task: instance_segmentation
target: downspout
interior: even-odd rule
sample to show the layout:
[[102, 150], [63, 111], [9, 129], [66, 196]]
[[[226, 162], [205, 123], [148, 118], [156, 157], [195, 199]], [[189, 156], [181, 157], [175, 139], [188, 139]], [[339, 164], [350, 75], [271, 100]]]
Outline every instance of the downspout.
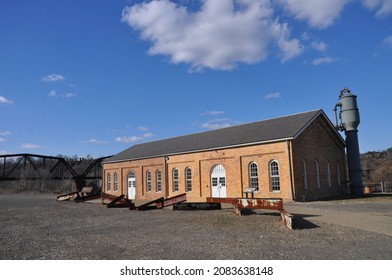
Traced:
[[165, 176], [164, 185], [164, 198], [167, 199], [168, 197], [168, 176], [167, 163], [168, 157], [166, 156], [164, 156], [164, 172]]
[[123, 174], [124, 168], [120, 168], [120, 181], [119, 179], [121, 186], [121, 195], [125, 195], [124, 186], [125, 186], [124, 183], [124, 179], [125, 175], [124, 177]]
[[288, 150], [288, 154], [289, 170], [290, 185], [292, 196], [292, 201], [295, 201], [296, 196], [295, 189], [293, 183], [293, 174], [292, 170], [293, 168], [292, 164], [291, 147], [291, 142], [288, 140], [286, 140]]
[[102, 182], [101, 191], [101, 195], [105, 193], [106, 180], [105, 165], [106, 164], [102, 164]]

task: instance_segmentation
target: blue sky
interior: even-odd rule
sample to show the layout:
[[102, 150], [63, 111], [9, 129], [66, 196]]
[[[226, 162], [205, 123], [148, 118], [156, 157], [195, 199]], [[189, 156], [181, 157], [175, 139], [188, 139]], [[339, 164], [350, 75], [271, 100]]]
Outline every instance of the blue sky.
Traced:
[[348, 87], [358, 98], [362, 122], [359, 128], [360, 152], [385, 149], [392, 146], [391, 112], [392, 94], [392, 0], [203, 0], [156, 1], [92, 0], [71, 1], [67, 0], [1, 0], [0, 5], [0, 153], [34, 153], [50, 155], [91, 155], [95, 157], [115, 154], [135, 144], [322, 108], [333, 121], [333, 108], [343, 87]]

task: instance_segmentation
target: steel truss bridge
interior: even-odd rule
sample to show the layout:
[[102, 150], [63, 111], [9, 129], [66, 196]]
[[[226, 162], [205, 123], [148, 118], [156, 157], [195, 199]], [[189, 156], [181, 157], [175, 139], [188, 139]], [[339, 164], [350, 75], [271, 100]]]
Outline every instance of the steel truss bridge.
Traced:
[[86, 180], [93, 180], [102, 179], [102, 161], [111, 156], [92, 159], [90, 164], [81, 170], [76, 171], [71, 165], [70, 162], [79, 163], [83, 161], [71, 159], [68, 160], [63, 157], [58, 157], [23, 153], [25, 154], [12, 154], [0, 155], [0, 181], [34, 180], [64, 180], [68, 179], [75, 180], [77, 189], [80, 190], [86, 185]]

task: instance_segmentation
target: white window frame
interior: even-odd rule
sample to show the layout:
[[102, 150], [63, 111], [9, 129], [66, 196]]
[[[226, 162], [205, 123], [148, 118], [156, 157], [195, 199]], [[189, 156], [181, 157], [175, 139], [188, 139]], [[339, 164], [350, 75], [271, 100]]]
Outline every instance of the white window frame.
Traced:
[[114, 174], [114, 191], [117, 192], [118, 190], [118, 175], [116, 171]]
[[258, 164], [255, 162], [251, 162], [248, 167], [249, 181], [249, 187], [252, 188], [256, 188], [256, 191], [259, 191], [259, 178], [258, 169], [259, 171]]
[[173, 192], [179, 192], [179, 173], [177, 168], [174, 168], [172, 171], [172, 188]]
[[281, 192], [280, 179], [279, 164], [277, 160], [273, 160], [269, 162], [269, 167], [270, 185], [270, 191], [273, 192]]
[[189, 167], [188, 166], [185, 170], [186, 186], [186, 192], [192, 192], [192, 169]]
[[162, 174], [160, 170], [157, 170], [156, 175], [156, 192], [158, 193], [162, 192]]
[[111, 191], [111, 175], [109, 172], [107, 175], [107, 191]]
[[146, 192], [150, 193], [151, 191], [152, 193], [152, 177], [151, 172], [149, 169], [146, 173]]

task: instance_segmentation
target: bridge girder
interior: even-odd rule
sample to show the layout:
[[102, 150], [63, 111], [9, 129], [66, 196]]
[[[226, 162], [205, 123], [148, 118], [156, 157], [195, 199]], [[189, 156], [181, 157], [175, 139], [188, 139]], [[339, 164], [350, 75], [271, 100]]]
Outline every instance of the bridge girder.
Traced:
[[[105, 159], [110, 157], [110, 156], [94, 159], [86, 169], [80, 174], [76, 172], [64, 157], [58, 157], [34, 154], [22, 153], [24, 154], [12, 154], [0, 155], [0, 166], [2, 163], [2, 170], [0, 170], [0, 181], [32, 180], [40, 180], [44, 179], [51, 180], [61, 180], [70, 179], [76, 181], [77, 188], [79, 189], [83, 188], [86, 180], [102, 179], [102, 167], [101, 162]], [[28, 167], [31, 174], [25, 176], [21, 176], [23, 170], [25, 173]], [[39, 172], [43, 170], [49, 173], [43, 177]], [[89, 175], [93, 168], [94, 170], [94, 175]]]

